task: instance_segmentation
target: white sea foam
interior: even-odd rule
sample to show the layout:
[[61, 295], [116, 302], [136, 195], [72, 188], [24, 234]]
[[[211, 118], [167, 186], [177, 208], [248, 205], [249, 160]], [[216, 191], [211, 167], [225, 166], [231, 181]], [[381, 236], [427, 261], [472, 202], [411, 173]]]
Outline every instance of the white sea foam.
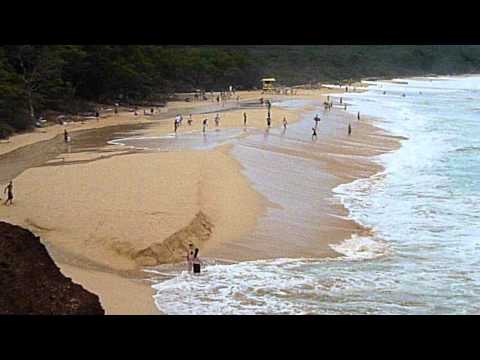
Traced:
[[355, 234], [349, 239], [344, 241], [339, 244], [331, 244], [330, 247], [337, 252], [343, 255], [348, 260], [369, 260], [389, 255], [389, 250], [388, 243], [379, 239], [376, 239], [372, 237], [364, 236], [359, 236]]
[[350, 217], [359, 223], [372, 229], [372, 236], [354, 236], [330, 247], [343, 256], [333, 259], [281, 259], [246, 262], [230, 265], [210, 265], [198, 277], [177, 270], [175, 277], [155, 284], [157, 305], [163, 312], [175, 314], [443, 314], [478, 313], [480, 292], [480, 224], [480, 182], [480, 164], [475, 149], [479, 148], [478, 117], [471, 102], [479, 101], [480, 76], [464, 78], [407, 79], [408, 84], [372, 82], [368, 92], [345, 95], [344, 100], [352, 104], [349, 110], [385, 119], [378, 125], [391, 132], [408, 138], [398, 151], [380, 156], [376, 160], [386, 167], [384, 172], [367, 179], [361, 179], [335, 188], [335, 195], [350, 210]]

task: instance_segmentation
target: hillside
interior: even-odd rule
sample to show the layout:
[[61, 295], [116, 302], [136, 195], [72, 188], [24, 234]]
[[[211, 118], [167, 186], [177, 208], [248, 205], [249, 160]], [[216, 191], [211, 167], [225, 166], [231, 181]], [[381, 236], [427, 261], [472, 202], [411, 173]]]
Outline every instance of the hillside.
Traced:
[[172, 93], [203, 89], [207, 91], [221, 91], [232, 85], [238, 89], [248, 89], [259, 86], [259, 79], [264, 76], [275, 76], [281, 84], [287, 85], [348, 80], [356, 80], [366, 77], [393, 77], [430, 74], [455, 74], [476, 72], [480, 71], [480, 45], [360, 45], [264, 46], [170, 46], [148, 45], [10, 45], [0, 47], [0, 137], [6, 137], [15, 131], [30, 128], [48, 110], [74, 114], [83, 111], [94, 111], [96, 103], [108, 103], [137, 104], [147, 100], [163, 101]]

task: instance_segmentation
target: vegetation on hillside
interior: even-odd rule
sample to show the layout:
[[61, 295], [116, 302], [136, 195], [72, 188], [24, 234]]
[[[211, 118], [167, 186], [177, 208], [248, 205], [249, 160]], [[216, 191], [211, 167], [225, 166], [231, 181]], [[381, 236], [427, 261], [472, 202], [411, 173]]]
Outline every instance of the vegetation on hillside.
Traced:
[[0, 137], [9, 135], [12, 131], [30, 128], [39, 116], [48, 110], [70, 113], [82, 112], [94, 103], [110, 103], [116, 101], [127, 104], [160, 98], [172, 93], [202, 89], [208, 91], [219, 91], [231, 85], [238, 89], [247, 89], [257, 86], [261, 76], [274, 76], [285, 85], [352, 80], [368, 77], [408, 76], [433, 73], [440, 74], [466, 73], [478, 71], [480, 67], [480, 46], [398, 45], [262, 46], [193, 46], [99, 45], [10, 45], [0, 47]]

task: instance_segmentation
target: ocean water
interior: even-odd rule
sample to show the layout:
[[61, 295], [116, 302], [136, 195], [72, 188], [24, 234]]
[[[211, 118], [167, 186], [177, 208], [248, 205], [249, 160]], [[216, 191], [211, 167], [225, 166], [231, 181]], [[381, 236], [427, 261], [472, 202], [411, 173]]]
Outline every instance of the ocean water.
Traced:
[[[335, 190], [335, 198], [349, 209], [351, 218], [375, 230], [371, 237], [354, 237], [332, 247], [343, 256], [332, 259], [280, 259], [209, 265], [199, 277], [177, 269], [170, 271], [168, 279], [155, 283], [157, 307], [169, 314], [475, 314], [480, 312], [480, 128], [480, 76], [401, 79], [408, 83], [382, 82], [368, 82], [368, 92], [341, 95], [352, 113], [358, 112], [377, 118], [377, 125], [394, 134], [406, 137], [399, 150], [374, 158], [386, 168], [381, 174], [339, 186]], [[299, 211], [310, 212], [296, 196], [282, 196], [285, 179], [257, 169], [258, 161], [270, 161], [279, 147], [300, 150], [307, 141], [303, 135], [311, 122], [301, 122], [291, 126], [286, 140], [277, 129], [267, 134], [255, 134], [235, 143], [233, 154], [242, 161], [246, 173], [256, 188], [273, 201], [280, 203], [284, 209], [273, 209], [280, 220], [274, 224], [289, 237], [315, 236], [313, 220], [301, 222], [306, 216], [295, 216]], [[307, 187], [309, 177], [322, 175], [312, 167], [309, 159], [302, 160], [277, 157], [300, 174], [295, 180]], [[256, 236], [268, 236], [271, 229], [260, 221]], [[269, 152], [269, 156], [251, 156], [253, 150]]]

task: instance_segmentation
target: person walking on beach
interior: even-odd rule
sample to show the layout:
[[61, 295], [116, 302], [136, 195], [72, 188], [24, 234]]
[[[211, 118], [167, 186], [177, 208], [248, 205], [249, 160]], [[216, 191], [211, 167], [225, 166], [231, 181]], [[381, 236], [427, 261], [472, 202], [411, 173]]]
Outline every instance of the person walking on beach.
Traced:
[[4, 194], [7, 194], [7, 199], [4, 203], [4, 205], [13, 205], [13, 196], [14, 198], [13, 191], [13, 181], [10, 181], [8, 185], [6, 186], [4, 190]]
[[64, 129], [64, 142], [67, 143], [69, 142], [69, 135], [66, 129]]
[[357, 115], [357, 120], [360, 120], [360, 112], [358, 112]]
[[347, 104], [344, 105], [344, 110], [347, 111]]
[[190, 127], [192, 124], [192, 120], [193, 122], [192, 118], [192, 114], [189, 114], [189, 118], [187, 122]]
[[247, 125], [247, 115], [245, 111], [243, 114], [244, 123], [244, 127], [248, 126]]
[[199, 249], [197, 248], [195, 248], [192, 261], [193, 267], [193, 273], [195, 274], [199, 274], [201, 271], [201, 266], [203, 263], [198, 256]]
[[344, 103], [343, 102], [343, 98], [341, 96], [340, 98], [340, 104]]
[[215, 125], [218, 129], [220, 122], [220, 117], [218, 113], [217, 114], [214, 120], [215, 121]]
[[317, 113], [316, 116], [314, 118], [315, 124], [315, 128], [318, 128], [318, 124], [321, 120], [319, 116], [318, 115]]
[[180, 124], [180, 120], [178, 114], [174, 120], [174, 132], [177, 133], [178, 128]]
[[286, 117], [283, 118], [283, 123], [284, 131], [286, 131], [288, 122], [287, 121]]
[[203, 121], [202, 126], [203, 124], [203, 133], [207, 132], [206, 131], [206, 129], [208, 125], [208, 120], [206, 117]]
[[348, 129], [348, 136], [350, 136], [352, 132], [352, 129], [350, 124], [349, 122]]
[[97, 120], [98, 122], [99, 120], [100, 115], [98, 111], [97, 110], [95, 116]]
[[177, 114], [175, 118], [175, 122], [177, 123], [177, 126], [180, 126], [181, 125], [181, 121], [182, 119], [180, 114]]
[[312, 128], [312, 142], [315, 138], [316, 141], [317, 137], [317, 133], [316, 128]]
[[271, 118], [270, 113], [268, 113], [267, 118], [267, 127], [270, 128], [271, 126]]

